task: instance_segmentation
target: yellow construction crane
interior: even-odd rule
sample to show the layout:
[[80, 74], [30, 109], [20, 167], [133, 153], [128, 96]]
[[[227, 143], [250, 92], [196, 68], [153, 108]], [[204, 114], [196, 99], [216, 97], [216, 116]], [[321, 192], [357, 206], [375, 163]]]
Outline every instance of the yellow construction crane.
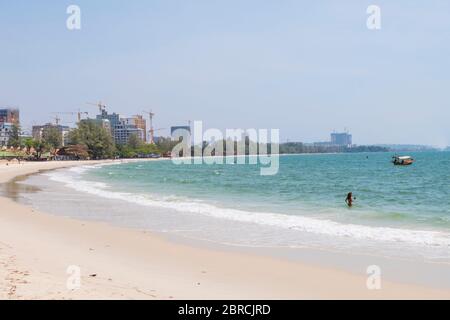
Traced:
[[101, 102], [96, 103], [92, 103], [88, 102], [86, 104], [98, 107], [99, 108], [99, 112], [102, 113], [104, 111], [106, 111], [107, 106], [100, 101]]
[[80, 122], [82, 117], [82, 115], [84, 115], [88, 116], [89, 114], [90, 113], [86, 112], [78, 110], [77, 112], [55, 112], [54, 114], [60, 115], [65, 114], [72, 115], [72, 116], [76, 115], [78, 120], [78, 122]]
[[149, 144], [154, 144], [154, 136], [155, 130], [153, 126], [153, 119], [155, 115], [156, 114], [152, 111], [142, 111], [145, 113], [149, 115], [149, 120], [150, 120], [149, 124], [150, 130], [149, 129], [150, 136]]
[[76, 111], [78, 122], [82, 121], [81, 120], [81, 118], [83, 114], [87, 116], [88, 117], [89, 117], [89, 113], [88, 112], [80, 111], [79, 109], [77, 113]]

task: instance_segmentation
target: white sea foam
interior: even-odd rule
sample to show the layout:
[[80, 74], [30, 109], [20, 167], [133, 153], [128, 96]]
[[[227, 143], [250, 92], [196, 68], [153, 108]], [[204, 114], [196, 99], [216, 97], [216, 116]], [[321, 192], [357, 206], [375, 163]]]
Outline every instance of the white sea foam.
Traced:
[[157, 207], [197, 214], [218, 218], [282, 228], [321, 235], [343, 237], [358, 240], [366, 240], [390, 242], [399, 242], [416, 245], [438, 247], [450, 247], [450, 233], [384, 227], [379, 227], [351, 224], [345, 224], [329, 220], [275, 213], [254, 212], [218, 207], [199, 201], [182, 199], [177, 197], [164, 197], [113, 191], [105, 183], [88, 181], [77, 178], [78, 174], [99, 166], [72, 167], [69, 174], [65, 171], [54, 171], [45, 174], [52, 180], [63, 183], [67, 186], [76, 190], [109, 199], [121, 200], [140, 205]]

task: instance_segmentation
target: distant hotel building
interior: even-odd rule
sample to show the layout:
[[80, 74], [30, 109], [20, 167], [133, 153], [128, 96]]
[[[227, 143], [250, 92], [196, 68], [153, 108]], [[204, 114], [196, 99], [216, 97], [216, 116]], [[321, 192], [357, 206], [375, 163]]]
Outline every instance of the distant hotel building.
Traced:
[[332, 145], [345, 146], [350, 146], [353, 144], [352, 141], [352, 135], [348, 133], [331, 133], [331, 143]]
[[327, 141], [315, 142], [311, 145], [321, 147], [351, 147], [353, 144], [352, 139], [352, 135], [347, 132], [343, 133], [337, 133], [333, 132], [335, 133], [331, 133], [330, 138], [331, 136], [330, 141]]
[[13, 130], [13, 125], [20, 125], [20, 113], [18, 109], [6, 108], [0, 110], [0, 147], [4, 147], [8, 146], [9, 140]]

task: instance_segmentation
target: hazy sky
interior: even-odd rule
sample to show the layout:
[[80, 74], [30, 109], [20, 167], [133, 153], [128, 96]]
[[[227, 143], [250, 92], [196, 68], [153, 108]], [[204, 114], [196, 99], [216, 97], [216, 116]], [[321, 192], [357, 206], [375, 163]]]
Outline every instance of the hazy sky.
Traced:
[[[128, 116], [151, 108], [157, 113], [156, 128], [184, 124], [189, 120], [203, 120], [206, 127], [229, 128], [280, 128], [282, 140], [313, 142], [329, 139], [330, 131], [349, 128], [358, 144], [385, 143], [417, 143], [450, 146], [450, 1], [396, 1], [204, 0], [129, 0], [53, 0], [0, 0], [0, 105], [20, 106], [24, 127], [51, 120], [54, 111], [72, 111], [81, 108], [94, 116], [97, 110], [85, 102], [103, 100], [112, 110]], [[82, 12], [82, 31], [69, 31], [66, 27], [66, 7], [71, 4], [80, 5]], [[367, 8], [371, 3], [381, 6], [381, 30], [373, 31], [366, 29]], [[64, 122], [75, 121], [72, 116], [64, 116]]]

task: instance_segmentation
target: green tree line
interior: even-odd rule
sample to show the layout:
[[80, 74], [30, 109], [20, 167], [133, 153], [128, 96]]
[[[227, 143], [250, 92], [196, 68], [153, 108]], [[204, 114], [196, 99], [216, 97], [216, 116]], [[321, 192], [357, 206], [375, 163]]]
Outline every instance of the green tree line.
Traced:
[[56, 126], [44, 128], [39, 139], [35, 139], [30, 137], [24, 138], [20, 138], [21, 126], [15, 125], [12, 127], [9, 139], [8, 147], [21, 151], [14, 152], [21, 157], [38, 159], [58, 156], [62, 155], [77, 159], [99, 159], [122, 158], [130, 158], [145, 157], [151, 155], [162, 155], [171, 151], [175, 143], [169, 138], [160, 138], [156, 144], [146, 144], [136, 135], [130, 135], [127, 145], [116, 145], [109, 131], [94, 120], [82, 120], [77, 125], [77, 127], [69, 132], [67, 145], [63, 147], [63, 137], [61, 132]]

